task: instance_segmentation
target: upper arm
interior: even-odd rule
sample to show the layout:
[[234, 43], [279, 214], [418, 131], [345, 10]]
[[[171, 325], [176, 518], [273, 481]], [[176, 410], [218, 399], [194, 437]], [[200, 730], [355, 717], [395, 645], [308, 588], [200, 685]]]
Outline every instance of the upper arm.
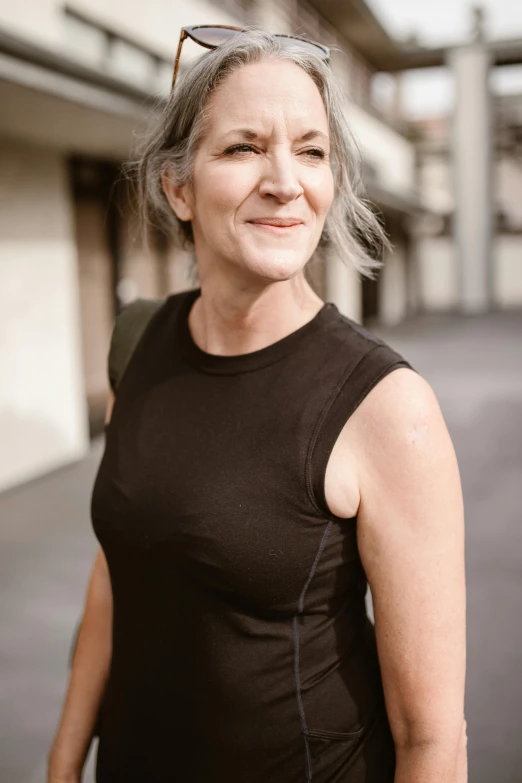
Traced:
[[358, 435], [360, 505], [357, 520], [357, 536], [360, 555], [372, 593], [376, 635], [388, 715], [396, 744], [450, 740], [461, 730], [464, 714], [465, 652], [465, 611], [464, 514], [458, 466], [453, 446], [433, 391], [422, 377], [407, 369], [398, 369], [382, 380], [361, 404], [363, 426]]
[[97, 613], [101, 607], [104, 611], [104, 614], [112, 612], [112, 586], [108, 566], [104, 552], [101, 546], [98, 546], [94, 558], [87, 590], [85, 602], [85, 612], [94, 607]]
[[115, 400], [115, 396], [113, 390], [109, 388], [109, 394], [106, 408], [105, 419], [105, 426], [107, 427], [110, 421]]
[[[96, 551], [92, 567], [87, 593], [86, 603], [94, 602], [99, 605], [100, 602], [112, 604], [112, 590], [108, 566], [104, 552], [100, 545]], [[105, 427], [109, 424], [115, 399], [112, 389], [110, 389], [106, 408], [105, 419]]]

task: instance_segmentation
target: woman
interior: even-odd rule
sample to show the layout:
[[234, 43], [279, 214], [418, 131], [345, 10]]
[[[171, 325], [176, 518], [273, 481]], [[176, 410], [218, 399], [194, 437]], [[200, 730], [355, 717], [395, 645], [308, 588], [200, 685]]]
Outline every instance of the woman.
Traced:
[[[181, 79], [139, 166], [142, 210], [148, 222], [176, 227], [194, 244], [200, 288], [171, 296], [151, 320], [119, 387], [92, 501], [93, 526], [101, 546], [96, 558], [65, 707], [49, 760], [50, 782], [79, 781], [103, 693], [97, 763], [97, 783], [176, 781], [180, 783], [415, 783], [462, 783], [467, 779], [464, 707], [465, 645], [464, 529], [461, 491], [455, 455], [435, 397], [428, 384], [394, 350], [316, 296], [304, 275], [307, 263], [325, 237], [355, 268], [368, 274], [375, 265], [366, 249], [382, 237], [380, 226], [357, 196], [358, 162], [323, 53], [289, 38], [249, 29], [207, 52]], [[367, 581], [373, 596], [375, 628], [364, 610]]]

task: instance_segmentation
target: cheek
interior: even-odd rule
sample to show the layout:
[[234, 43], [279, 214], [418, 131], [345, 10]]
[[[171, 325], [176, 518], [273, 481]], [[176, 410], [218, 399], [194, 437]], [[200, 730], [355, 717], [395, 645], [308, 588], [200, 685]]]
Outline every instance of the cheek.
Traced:
[[334, 184], [332, 170], [328, 169], [312, 171], [307, 179], [306, 188], [309, 202], [317, 216], [321, 217], [325, 217], [333, 201], [334, 195]]
[[200, 170], [194, 173], [195, 210], [197, 215], [202, 215], [206, 220], [214, 218], [222, 219], [228, 215], [233, 215], [252, 191], [255, 184], [255, 174], [246, 166], [229, 167], [225, 169], [217, 166], [212, 170]]

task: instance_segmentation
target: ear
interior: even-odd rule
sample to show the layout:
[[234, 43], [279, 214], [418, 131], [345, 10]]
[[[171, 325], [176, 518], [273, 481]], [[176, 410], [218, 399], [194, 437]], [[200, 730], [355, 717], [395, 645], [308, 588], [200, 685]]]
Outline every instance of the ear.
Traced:
[[192, 206], [192, 194], [189, 184], [178, 185], [172, 175], [170, 168], [167, 166], [162, 174], [161, 179], [163, 190], [168, 201], [171, 207], [178, 219], [185, 222], [190, 221], [194, 218], [194, 214]]

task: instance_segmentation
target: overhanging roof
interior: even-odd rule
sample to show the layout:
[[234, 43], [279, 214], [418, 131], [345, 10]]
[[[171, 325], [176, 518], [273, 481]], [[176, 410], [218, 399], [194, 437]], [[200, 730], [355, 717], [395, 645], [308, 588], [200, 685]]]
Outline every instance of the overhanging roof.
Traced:
[[[401, 42], [392, 37], [368, 6], [363, 0], [308, 0], [318, 13], [322, 15], [369, 64], [378, 71], [397, 71], [442, 66], [446, 64], [446, 53], [449, 47], [426, 48]], [[493, 41], [489, 43], [493, 61], [498, 65], [509, 65], [522, 63], [522, 38], [504, 41]]]
[[522, 38], [514, 39], [499, 41], [494, 41], [489, 44], [494, 60], [497, 65], [514, 65], [522, 63]]
[[407, 215], [412, 216], [427, 210], [416, 193], [404, 194], [393, 192], [376, 181], [372, 180], [365, 183], [365, 190], [368, 199], [384, 212], [389, 212], [399, 215]]
[[388, 70], [391, 63], [395, 64], [400, 57], [400, 49], [397, 41], [392, 38], [363, 0], [311, 0], [311, 4], [345, 39], [358, 52], [374, 67], [378, 70]]

